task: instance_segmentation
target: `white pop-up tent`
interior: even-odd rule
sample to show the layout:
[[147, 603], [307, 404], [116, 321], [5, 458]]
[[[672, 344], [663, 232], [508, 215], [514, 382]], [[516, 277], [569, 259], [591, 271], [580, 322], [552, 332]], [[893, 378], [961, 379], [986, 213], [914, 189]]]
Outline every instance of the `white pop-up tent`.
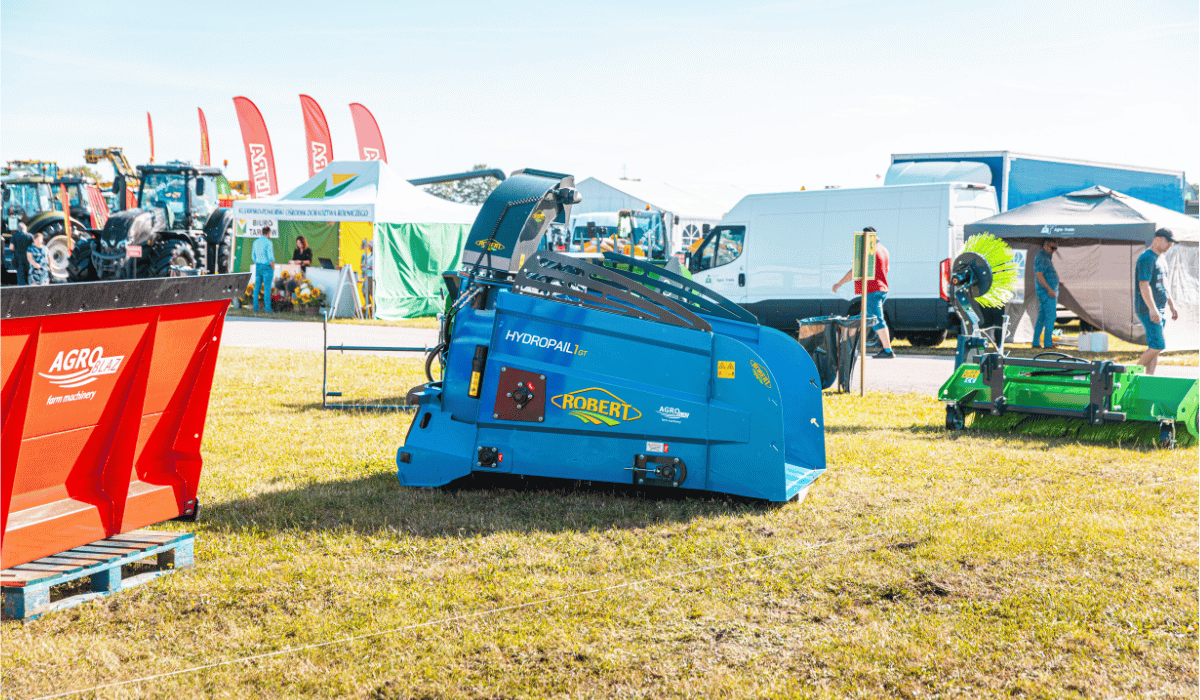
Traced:
[[239, 200], [233, 206], [238, 235], [246, 237], [238, 247], [237, 269], [250, 269], [250, 240], [265, 223], [271, 223], [276, 233], [274, 240], [277, 261], [290, 260], [297, 236], [304, 235], [313, 251], [314, 265], [319, 268], [323, 257], [339, 267], [350, 265], [360, 275], [361, 241], [372, 240], [375, 253], [376, 317], [390, 319], [429, 315], [441, 310], [443, 284], [440, 273], [458, 268], [463, 246], [479, 208], [450, 202], [429, 194], [407, 182], [382, 161], [335, 161], [294, 190], [272, 200]]

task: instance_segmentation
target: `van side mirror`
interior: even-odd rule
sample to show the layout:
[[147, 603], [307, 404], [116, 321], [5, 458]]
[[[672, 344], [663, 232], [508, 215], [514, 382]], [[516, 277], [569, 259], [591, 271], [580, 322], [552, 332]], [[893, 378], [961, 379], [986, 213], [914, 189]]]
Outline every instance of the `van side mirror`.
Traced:
[[680, 222], [679, 216], [678, 215], [674, 215], [673, 220], [673, 224], [677, 226]]
[[195, 187], [195, 191], [198, 196], [203, 196], [205, 192], [205, 180], [202, 178], [197, 178]]
[[705, 236], [706, 235], [710, 232], [711, 228], [710, 224], [706, 223], [702, 225], [702, 232]]

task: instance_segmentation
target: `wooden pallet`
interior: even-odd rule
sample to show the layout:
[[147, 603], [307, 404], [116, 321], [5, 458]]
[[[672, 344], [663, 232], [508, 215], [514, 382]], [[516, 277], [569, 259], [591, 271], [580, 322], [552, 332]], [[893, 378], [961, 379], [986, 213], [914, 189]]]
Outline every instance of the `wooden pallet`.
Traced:
[[[135, 530], [0, 571], [0, 589], [3, 593], [3, 618], [28, 621], [52, 611], [64, 609], [144, 583], [177, 569], [189, 567], [194, 563], [193, 534]], [[51, 601], [51, 591], [53, 587], [77, 581], [90, 576], [90, 591]], [[123, 578], [123, 567], [154, 556], [157, 569]]]

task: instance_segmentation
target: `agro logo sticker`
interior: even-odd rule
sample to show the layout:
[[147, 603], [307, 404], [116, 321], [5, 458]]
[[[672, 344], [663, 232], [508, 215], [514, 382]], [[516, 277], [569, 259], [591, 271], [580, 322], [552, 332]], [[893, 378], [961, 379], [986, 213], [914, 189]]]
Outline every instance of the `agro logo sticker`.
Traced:
[[757, 380], [763, 385], [768, 388], [772, 386], [769, 374], [767, 373], [766, 369], [757, 363], [752, 361], [751, 366], [753, 372]]
[[40, 376], [47, 379], [50, 383], [62, 388], [72, 388], [89, 384], [97, 380], [101, 375], [116, 374], [125, 356], [105, 357], [103, 347], [59, 351], [47, 373], [39, 372]]
[[616, 426], [623, 422], [637, 420], [642, 416], [640, 411], [611, 392], [601, 388], [593, 387], [552, 397], [550, 402], [557, 407], [568, 411], [583, 422], [598, 425]]
[[685, 412], [675, 407], [662, 406], [657, 411], [661, 418], [666, 422], [679, 424], [682, 420], [686, 419], [690, 416], [690, 412]]
[[486, 239], [475, 241], [475, 244], [482, 249], [485, 249], [493, 251], [502, 250], [506, 247], [501, 243], [494, 240], [489, 241]]
[[964, 383], [976, 383], [978, 377], [981, 371], [977, 369], [968, 369], [963, 372], [963, 377]]
[[649, 453], [653, 453], [664, 454], [669, 452], [669, 444], [661, 442], [654, 442], [646, 441], [646, 451]]

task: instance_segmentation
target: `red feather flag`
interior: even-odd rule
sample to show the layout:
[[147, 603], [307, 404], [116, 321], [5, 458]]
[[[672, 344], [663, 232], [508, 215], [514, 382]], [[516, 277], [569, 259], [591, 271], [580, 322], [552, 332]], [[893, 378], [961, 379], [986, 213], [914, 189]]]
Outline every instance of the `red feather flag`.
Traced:
[[386, 153], [383, 141], [377, 122], [369, 110], [361, 104], [353, 103], [349, 105], [352, 115], [360, 153], [360, 160], [379, 160], [387, 163]]
[[333, 155], [330, 129], [322, 110], [314, 99], [302, 93], [299, 97], [301, 102], [305, 132], [309, 176], [311, 177], [328, 165], [333, 159]]
[[251, 196], [257, 198], [278, 194], [278, 188], [272, 147], [265, 123], [258, 109], [250, 99], [241, 96], [233, 98], [246, 153]]

